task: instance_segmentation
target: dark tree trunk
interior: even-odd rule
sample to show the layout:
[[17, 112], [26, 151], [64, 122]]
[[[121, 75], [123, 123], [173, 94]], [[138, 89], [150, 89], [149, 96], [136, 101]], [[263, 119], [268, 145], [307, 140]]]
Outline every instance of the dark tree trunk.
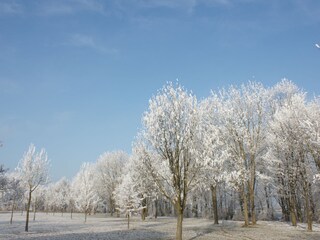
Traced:
[[130, 228], [130, 212], [128, 212], [127, 215], [127, 226], [129, 230]]
[[34, 204], [34, 210], [33, 208], [34, 212], [33, 217], [33, 221], [35, 221], [36, 217], [36, 198]]
[[219, 219], [218, 216], [217, 195], [217, 187], [213, 185], [211, 186], [212, 198], [212, 205], [214, 216], [214, 224], [219, 224], [218, 219]]
[[28, 200], [27, 209], [26, 220], [25, 231], [28, 232], [29, 219], [29, 215], [30, 207], [31, 203], [32, 191], [33, 190], [29, 189], [29, 193]]
[[297, 226], [297, 220], [296, 211], [295, 202], [292, 196], [291, 195], [289, 202], [290, 200], [290, 217], [292, 225], [293, 226]]
[[308, 225], [307, 229], [308, 231], [312, 231], [312, 223], [313, 217], [312, 210], [310, 202], [310, 197], [309, 193], [310, 193], [309, 189], [311, 188], [311, 184], [308, 183], [306, 179], [305, 182], [305, 190], [304, 188], [305, 196], [305, 208], [307, 219], [307, 225]]
[[143, 208], [141, 212], [141, 217], [144, 222], [146, 218], [148, 213], [147, 204], [147, 199], [145, 198], [143, 198], [142, 202], [142, 206]]
[[158, 213], [158, 200], [156, 199], [154, 203], [155, 205], [155, 210], [154, 215], [155, 219], [157, 219]]
[[244, 222], [244, 227], [248, 227], [249, 225], [248, 207], [248, 203], [247, 196], [245, 189], [244, 183], [242, 183], [242, 196], [243, 206]]
[[11, 216], [10, 220], [10, 224], [12, 224], [13, 219], [13, 215], [14, 209], [15, 200], [13, 199], [12, 203]]
[[255, 160], [253, 155], [251, 158], [250, 165], [251, 163], [250, 169], [251, 167], [250, 172], [251, 177], [250, 179], [248, 188], [249, 192], [250, 206], [251, 216], [252, 224], [254, 225], [256, 224], [256, 220], [255, 203], [255, 178], [256, 180], [255, 171]]
[[176, 236], [176, 240], [182, 240], [182, 232], [183, 216], [183, 212], [180, 206], [178, 206], [176, 210], [177, 212], [177, 223]]

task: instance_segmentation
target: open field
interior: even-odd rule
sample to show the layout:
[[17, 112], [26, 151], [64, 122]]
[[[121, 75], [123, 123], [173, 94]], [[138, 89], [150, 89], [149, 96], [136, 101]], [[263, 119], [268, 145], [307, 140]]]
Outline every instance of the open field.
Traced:
[[[114, 240], [119, 239], [137, 240], [140, 239], [174, 239], [176, 222], [174, 218], [169, 218], [147, 219], [144, 223], [138, 218], [133, 218], [128, 231], [126, 219], [122, 218], [112, 218], [101, 215], [89, 216], [86, 224], [82, 214], [75, 214], [72, 220], [68, 213], [63, 216], [57, 212], [54, 216], [52, 214], [38, 213], [36, 221], [32, 221], [32, 213], [28, 233], [24, 232], [25, 214], [15, 213], [13, 225], [9, 225], [10, 213], [0, 213], [0, 239], [48, 239], [52, 240], [63, 239], [77, 240], [96, 239]], [[221, 221], [218, 226], [212, 224], [212, 220], [204, 219], [185, 218], [184, 223], [183, 239], [191, 240], [232, 239], [241, 239], [245, 240], [249, 239], [320, 239], [320, 224], [314, 224], [314, 232], [307, 232], [304, 224], [299, 224], [296, 228], [289, 225], [289, 223], [260, 221], [256, 227], [242, 228], [242, 222], [232, 221]]]

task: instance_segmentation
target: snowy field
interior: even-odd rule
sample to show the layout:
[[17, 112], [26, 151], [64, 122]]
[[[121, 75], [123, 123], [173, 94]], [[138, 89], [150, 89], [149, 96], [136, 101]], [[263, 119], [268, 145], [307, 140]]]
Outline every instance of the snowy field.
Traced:
[[[85, 224], [83, 215], [75, 214], [72, 220], [68, 213], [63, 216], [57, 212], [54, 217], [52, 214], [38, 213], [36, 221], [32, 221], [33, 214], [29, 215], [31, 219], [28, 233], [24, 232], [25, 216], [17, 212], [14, 216], [14, 221], [12, 225], [9, 224], [10, 213], [0, 213], [0, 239], [47, 239], [54, 240], [59, 239], [82, 240], [96, 239], [111, 240], [126, 239], [130, 240], [145, 239], [174, 239], [176, 222], [174, 218], [167, 218], [149, 219], [143, 222], [138, 218], [133, 218], [129, 231], [127, 228], [127, 223], [125, 218], [110, 218], [102, 215], [90, 216]], [[260, 221], [257, 226], [246, 228], [241, 227], [242, 222], [226, 221], [221, 221], [218, 226], [212, 224], [212, 220], [204, 219], [185, 218], [184, 222], [183, 239], [194, 240], [229, 239], [295, 239], [320, 239], [320, 224], [314, 224], [314, 232], [307, 232], [304, 224], [299, 224], [296, 228], [291, 226], [287, 223], [277, 222], [268, 222]]]

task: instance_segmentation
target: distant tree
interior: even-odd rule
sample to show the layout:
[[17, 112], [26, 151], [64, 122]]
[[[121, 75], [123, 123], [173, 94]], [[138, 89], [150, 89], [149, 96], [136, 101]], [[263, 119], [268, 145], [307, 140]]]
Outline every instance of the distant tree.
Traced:
[[68, 180], [64, 177], [62, 178], [54, 184], [53, 188], [55, 203], [56, 207], [61, 211], [61, 215], [63, 216], [63, 214], [66, 210], [68, 206], [69, 202], [70, 194], [70, 184]]
[[[129, 169], [130, 174], [135, 191], [138, 193], [141, 200], [141, 217], [144, 221], [148, 213], [148, 204], [150, 201], [157, 205], [158, 198], [162, 195], [160, 192], [152, 178], [148, 172], [147, 166], [141, 163], [140, 154], [140, 150], [143, 150], [143, 147], [138, 143], [134, 143], [131, 156], [128, 163], [126, 164], [126, 168]], [[155, 207], [154, 215], [157, 217], [157, 208]]]
[[11, 202], [11, 213], [10, 224], [12, 224], [13, 220], [13, 215], [14, 209], [17, 203], [23, 199], [24, 195], [24, 190], [22, 186], [21, 185], [21, 180], [20, 180], [18, 175], [14, 172], [8, 175], [8, 184], [4, 197], [4, 201], [7, 202]]
[[45, 200], [45, 190], [46, 190], [43, 186], [39, 186], [34, 192], [32, 196], [33, 210], [33, 221], [37, 220], [36, 219], [36, 213], [39, 208], [40, 210], [43, 205]]
[[114, 192], [115, 199], [118, 206], [119, 206], [118, 210], [125, 213], [128, 220], [127, 225], [128, 223], [128, 230], [130, 227], [130, 219], [132, 212], [136, 212], [142, 209], [141, 202], [142, 199], [139, 197], [139, 193], [135, 187], [134, 181], [132, 178], [131, 172], [127, 171], [125, 172], [127, 173], [123, 175], [122, 182], [116, 188]]
[[4, 192], [5, 189], [7, 185], [8, 180], [6, 174], [6, 172], [9, 170], [5, 168], [3, 164], [0, 164], [0, 191], [3, 192]]
[[108, 210], [112, 216], [115, 210], [115, 206], [114, 193], [115, 189], [119, 184], [121, 180], [121, 176], [124, 168], [125, 163], [128, 162], [129, 155], [122, 151], [115, 151], [113, 152], [106, 152], [100, 155], [95, 165], [96, 171], [95, 180], [95, 184], [96, 190], [99, 196], [106, 204]]
[[53, 183], [51, 183], [46, 185], [43, 191], [44, 191], [44, 205], [47, 215], [50, 211], [54, 214], [56, 210], [55, 196], [54, 187], [55, 184]]
[[75, 190], [77, 190], [72, 188], [72, 183], [70, 183], [70, 191], [68, 197], [68, 206], [70, 213], [70, 217], [72, 220], [73, 216], [73, 212], [76, 207], [75, 198]]
[[78, 209], [84, 213], [85, 217], [85, 223], [87, 220], [87, 216], [99, 200], [98, 196], [95, 190], [95, 185], [94, 178], [96, 173], [95, 172], [95, 168], [93, 164], [87, 163], [83, 163], [79, 171], [75, 177], [72, 182], [72, 188], [74, 196], [75, 203]]
[[40, 185], [45, 184], [48, 180], [49, 161], [45, 149], [41, 149], [40, 152], [36, 152], [35, 145], [31, 144], [27, 152], [23, 156], [23, 157], [20, 161], [16, 170], [18, 173], [22, 183], [24, 187], [26, 187], [28, 194], [27, 210], [26, 219], [25, 231], [28, 231], [29, 219], [29, 212], [32, 198], [32, 194]]

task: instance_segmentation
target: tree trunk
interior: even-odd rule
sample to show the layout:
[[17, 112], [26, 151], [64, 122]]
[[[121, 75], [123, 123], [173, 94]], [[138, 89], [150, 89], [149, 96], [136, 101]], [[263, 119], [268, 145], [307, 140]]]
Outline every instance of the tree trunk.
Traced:
[[112, 217], [114, 215], [115, 207], [114, 201], [112, 195], [110, 195], [109, 198], [110, 207], [109, 211]]
[[270, 204], [269, 199], [268, 189], [267, 186], [264, 187], [266, 202], [267, 206], [267, 210], [271, 209], [270, 208]]
[[211, 185], [212, 199], [212, 205], [214, 216], [214, 224], [219, 224], [218, 219], [218, 213], [217, 198], [217, 187], [213, 185]]
[[71, 218], [72, 220], [73, 215], [72, 217], [73, 213], [73, 208], [72, 206], [70, 212]]
[[33, 217], [33, 221], [35, 221], [36, 217], [36, 198], [34, 203], [34, 207], [33, 211], [34, 209], [33, 213], [34, 211]]
[[306, 198], [306, 209], [307, 213], [306, 211], [307, 217], [308, 231], [312, 231], [312, 211], [310, 207], [309, 198]]
[[129, 230], [130, 226], [130, 213], [128, 210], [127, 215], [127, 227]]
[[155, 219], [157, 219], [158, 213], [158, 200], [156, 199], [154, 203], [155, 203], [155, 211], [154, 215]]
[[250, 167], [250, 174], [251, 180], [250, 178], [248, 189], [249, 187], [249, 196], [250, 200], [251, 214], [252, 224], [255, 225], [256, 223], [255, 203], [255, 181], [256, 177], [255, 166], [255, 160], [254, 156], [251, 156]]
[[310, 185], [308, 182], [305, 182], [305, 204], [306, 208], [307, 222], [308, 227], [307, 229], [308, 231], [312, 231], [312, 210], [310, 205], [310, 201], [309, 190], [311, 186]]
[[87, 210], [85, 210], [85, 224], [87, 220]]
[[177, 210], [177, 223], [176, 236], [176, 240], [182, 240], [182, 232], [183, 216], [183, 212], [180, 208], [180, 205]]
[[197, 198], [194, 194], [193, 199], [192, 206], [192, 210], [191, 210], [193, 214], [193, 217], [198, 218], [198, 210], [199, 212], [198, 207]]
[[292, 225], [293, 226], [297, 226], [297, 220], [296, 213], [295, 204], [293, 199], [291, 195], [290, 200], [290, 214]]
[[26, 220], [25, 231], [28, 232], [29, 218], [29, 212], [31, 203], [32, 191], [33, 190], [29, 189], [29, 196], [28, 200], [27, 209]]
[[10, 224], [12, 224], [13, 219], [13, 215], [14, 209], [15, 200], [13, 199], [12, 203], [11, 216], [10, 220]]
[[247, 195], [245, 189], [244, 183], [242, 183], [242, 194], [243, 206], [244, 222], [245, 220], [244, 225], [244, 227], [248, 227], [249, 225], [248, 209], [248, 204]]
[[145, 197], [142, 201], [142, 205], [143, 209], [141, 211], [141, 217], [144, 222], [147, 216], [147, 200]]
[[255, 206], [254, 191], [254, 186], [250, 186], [249, 194], [250, 198], [251, 216], [253, 226], [254, 225], [256, 224], [256, 219]]

